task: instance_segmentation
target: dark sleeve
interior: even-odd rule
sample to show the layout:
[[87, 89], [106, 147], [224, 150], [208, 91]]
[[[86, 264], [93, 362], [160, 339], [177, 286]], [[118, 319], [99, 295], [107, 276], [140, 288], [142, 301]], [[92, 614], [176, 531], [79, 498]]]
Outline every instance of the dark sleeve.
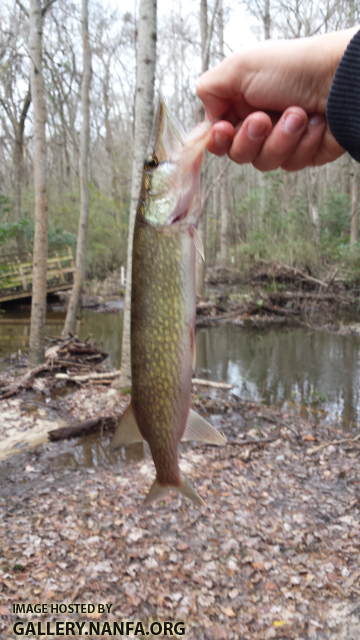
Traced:
[[350, 42], [340, 62], [335, 74], [328, 98], [326, 114], [329, 127], [331, 132], [339, 144], [356, 160], [360, 163], [360, 30]]

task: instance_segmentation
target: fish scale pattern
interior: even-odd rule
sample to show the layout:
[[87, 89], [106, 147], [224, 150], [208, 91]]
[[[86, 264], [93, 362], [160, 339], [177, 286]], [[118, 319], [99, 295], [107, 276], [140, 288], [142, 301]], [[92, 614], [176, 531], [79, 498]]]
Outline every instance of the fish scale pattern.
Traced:
[[180, 475], [177, 458], [177, 448], [185, 427], [190, 404], [191, 384], [191, 361], [190, 330], [186, 315], [185, 278], [182, 243], [188, 241], [185, 234], [169, 234], [159, 231], [142, 220], [139, 214], [136, 221], [134, 233], [132, 310], [131, 340], [132, 356], [132, 404], [140, 431], [149, 444], [156, 468], [158, 481], [162, 485], [180, 486]]

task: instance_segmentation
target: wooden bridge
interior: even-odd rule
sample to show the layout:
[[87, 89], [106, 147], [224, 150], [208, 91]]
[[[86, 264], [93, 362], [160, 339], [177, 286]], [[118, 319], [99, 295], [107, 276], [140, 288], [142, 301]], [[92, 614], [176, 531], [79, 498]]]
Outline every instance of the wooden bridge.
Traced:
[[[19, 256], [13, 255], [0, 256], [0, 303], [6, 301], [29, 297], [32, 295], [33, 265], [32, 256], [28, 256], [28, 261], [21, 262]], [[63, 252], [55, 252], [47, 258], [47, 293], [71, 289], [73, 284], [73, 275], [75, 271], [75, 267], [73, 255], [70, 246]]]

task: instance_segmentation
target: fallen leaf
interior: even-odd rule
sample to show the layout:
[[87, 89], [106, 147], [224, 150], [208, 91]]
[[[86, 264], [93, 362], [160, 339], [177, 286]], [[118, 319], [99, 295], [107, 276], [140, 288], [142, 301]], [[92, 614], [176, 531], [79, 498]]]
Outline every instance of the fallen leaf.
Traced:
[[226, 616], [231, 617], [235, 617], [236, 614], [232, 608], [233, 607], [227, 606], [220, 606], [221, 610]]

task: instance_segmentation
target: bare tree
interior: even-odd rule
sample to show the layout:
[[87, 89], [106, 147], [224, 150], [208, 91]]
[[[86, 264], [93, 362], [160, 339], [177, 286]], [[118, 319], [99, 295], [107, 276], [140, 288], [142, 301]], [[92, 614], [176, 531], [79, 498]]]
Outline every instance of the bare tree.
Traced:
[[46, 180], [46, 140], [45, 131], [46, 113], [42, 67], [42, 38], [43, 12], [40, 0], [30, 0], [30, 27], [29, 46], [31, 61], [31, 90], [34, 113], [34, 175], [35, 197], [35, 228], [33, 258], [33, 283], [31, 313], [29, 363], [34, 366], [43, 362], [45, 358], [45, 348], [46, 288], [47, 256], [48, 248], [48, 210]]
[[351, 222], [350, 243], [353, 244], [358, 241], [359, 215], [359, 173], [358, 166], [356, 162], [352, 160], [351, 165], [352, 170], [351, 189]]
[[[209, 66], [211, 41], [214, 30], [214, 24], [219, 4], [219, 0], [215, 0], [210, 21], [208, 19], [208, 9], [207, 0], [200, 0], [200, 21], [201, 43], [201, 49], [202, 71], [203, 73], [208, 70]], [[197, 259], [196, 264], [196, 295], [203, 298], [205, 291], [205, 262], [201, 259]], [[205, 248], [206, 240], [206, 207], [204, 206], [198, 229], [199, 235]], [[199, 120], [203, 119], [204, 113], [202, 105], [199, 110]], [[205, 174], [205, 167], [203, 166], [201, 174], [202, 182], [204, 182]]]
[[[31, 102], [31, 95], [29, 83], [29, 68], [25, 45], [27, 27], [24, 18], [24, 14], [15, 5], [12, 9], [4, 10], [3, 19], [0, 25], [0, 51], [1, 63], [0, 86], [0, 104], [2, 108], [1, 118], [11, 138], [13, 166], [14, 221], [19, 222], [22, 216], [22, 180], [24, 137], [25, 123]], [[23, 234], [20, 230], [17, 237], [17, 248], [20, 255], [24, 252]]]
[[89, 185], [89, 133], [90, 99], [91, 63], [91, 55], [89, 39], [88, 18], [88, 0], [82, 0], [82, 25], [83, 47], [83, 73], [81, 90], [82, 108], [82, 122], [80, 146], [80, 188], [81, 198], [76, 257], [76, 269], [74, 277], [74, 283], [69, 302], [63, 333], [64, 336], [75, 331], [76, 319], [79, 304], [85, 275], [86, 261], [86, 245], [90, 202]]
[[[220, 184], [220, 201], [221, 219], [220, 242], [220, 262], [222, 266], [226, 266], [228, 255], [228, 224], [229, 220], [228, 197], [228, 166], [227, 157], [223, 156], [220, 160], [220, 170], [223, 174]], [[220, 1], [218, 21], [219, 29], [219, 48], [221, 57], [224, 58], [224, 24], [223, 13], [224, 9], [223, 4], [223, 0]]]
[[135, 101], [134, 146], [129, 226], [125, 300], [124, 320], [123, 328], [121, 370], [120, 385], [124, 387], [131, 385], [131, 358], [130, 335], [131, 285], [132, 263], [132, 251], [134, 224], [141, 184], [143, 164], [150, 136], [153, 119], [154, 87], [157, 31], [156, 27], [157, 7], [157, 0], [141, 0], [140, 4], [138, 28], [137, 75]]

